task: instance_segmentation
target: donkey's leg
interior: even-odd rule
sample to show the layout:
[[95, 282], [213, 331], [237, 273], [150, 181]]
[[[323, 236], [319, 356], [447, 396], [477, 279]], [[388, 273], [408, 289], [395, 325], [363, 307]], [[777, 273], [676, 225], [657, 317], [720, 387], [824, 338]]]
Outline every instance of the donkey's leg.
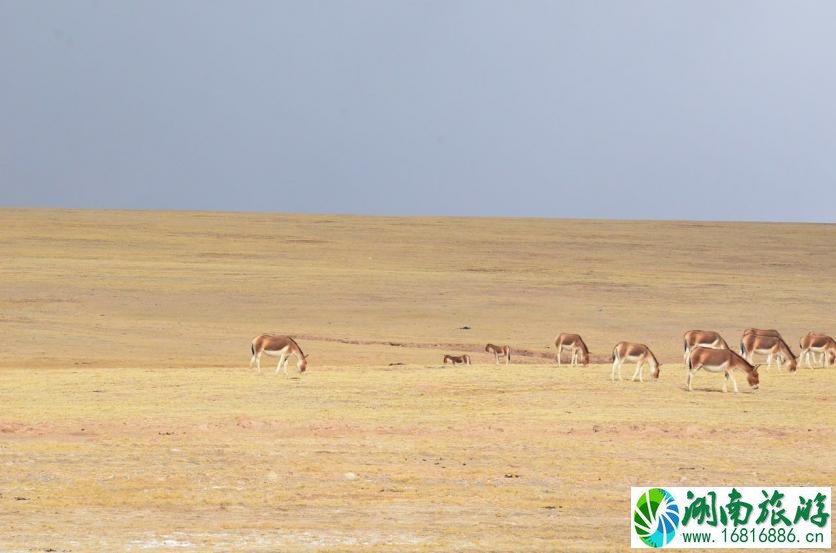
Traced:
[[635, 370], [631, 380], [634, 382], [635, 381], [637, 376], [641, 379], [642, 365], [642, 361], [641, 359], [637, 361]]
[[276, 373], [279, 373], [284, 363], [286, 355], [286, 353], [283, 349], [280, 354], [280, 355], [276, 370]]
[[[753, 350], [748, 357], [747, 360], [750, 364], [754, 365], [754, 358], [755, 354]], [[771, 365], [770, 361], [771, 361], [769, 354], [767, 357], [766, 362], [767, 360], [766, 367], [767, 371], [769, 371]]]
[[262, 354], [264, 352], [258, 352], [256, 355], [256, 362], [259, 375], [262, 371], [260, 363]]
[[616, 357], [613, 361], [613, 363], [611, 371], [611, 381], [613, 382], [615, 381], [617, 364], [618, 364], [618, 358]]
[[725, 369], [724, 374], [723, 388], [722, 389], [723, 393], [727, 393], [727, 386], [730, 375], [729, 371]]

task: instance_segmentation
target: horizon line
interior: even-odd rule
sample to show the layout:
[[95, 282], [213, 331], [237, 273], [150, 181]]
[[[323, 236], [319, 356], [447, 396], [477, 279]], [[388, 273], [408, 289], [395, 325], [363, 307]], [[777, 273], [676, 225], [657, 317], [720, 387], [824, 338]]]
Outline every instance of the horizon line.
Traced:
[[494, 214], [482, 215], [418, 214], [349, 213], [345, 212], [310, 211], [225, 210], [186, 208], [145, 208], [101, 207], [30, 206], [12, 206], [0, 205], [0, 210], [9, 211], [55, 211], [78, 212], [106, 212], [194, 214], [206, 213], [217, 214], [250, 214], [298, 217], [340, 217], [394, 219], [493, 219], [547, 221], [569, 221], [592, 222], [596, 221], [650, 223], [658, 222], [714, 224], [764, 224], [787, 225], [836, 225], [836, 221], [771, 220], [749, 219], [711, 219], [639, 218], [581, 217], [569, 217], [533, 215], [498, 215]]

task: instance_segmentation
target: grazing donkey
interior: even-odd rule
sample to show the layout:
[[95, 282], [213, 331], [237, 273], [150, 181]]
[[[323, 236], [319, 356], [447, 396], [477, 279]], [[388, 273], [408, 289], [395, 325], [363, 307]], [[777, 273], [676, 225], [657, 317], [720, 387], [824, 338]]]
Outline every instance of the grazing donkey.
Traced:
[[772, 329], [766, 329], [748, 328], [744, 330], [743, 335], [744, 336], [751, 334], [777, 337], [783, 339], [779, 331]]
[[816, 357], [821, 356], [821, 366], [827, 366], [831, 364], [830, 358], [831, 356], [830, 351], [836, 352], [836, 341], [831, 337], [827, 335], [811, 331], [800, 339], [799, 345], [801, 349], [799, 357], [802, 364], [806, 361], [807, 367], [812, 368], [812, 362], [817, 362]]
[[684, 333], [683, 337], [684, 347], [684, 362], [687, 363], [691, 350], [696, 347], [706, 347], [716, 349], [730, 349], [727, 343], [718, 332], [709, 330], [691, 330]]
[[771, 366], [774, 358], [777, 366], [788, 365], [789, 371], [794, 373], [797, 369], [797, 362], [796, 357], [792, 352], [787, 344], [777, 331], [759, 331], [756, 329], [748, 329], [744, 333], [741, 340], [739, 348], [740, 355], [744, 357], [751, 365], [755, 354], [767, 355], [767, 371]]
[[250, 362], [250, 368], [256, 365], [259, 373], [261, 373], [261, 368], [260, 363], [262, 352], [273, 357], [279, 357], [279, 361], [276, 369], [277, 374], [281, 369], [287, 375], [287, 365], [290, 355], [295, 355], [297, 359], [297, 368], [300, 373], [305, 372], [307, 365], [307, 357], [293, 338], [285, 336], [262, 334], [253, 339], [251, 345], [252, 358]]
[[571, 354], [571, 359], [570, 366], [577, 365], [579, 361], [584, 366], [588, 365], [590, 356], [588, 348], [579, 334], [569, 333], [561, 333], [555, 338], [554, 343], [557, 350], [556, 355], [557, 365], [561, 366], [561, 355], [564, 350], [569, 350]]
[[449, 364], [456, 365], [458, 364], [471, 365], [471, 359], [468, 354], [458, 355], [451, 355], [447, 354], [443, 356], [443, 364]]
[[613, 363], [612, 369], [611, 380], [614, 382], [617, 374], [618, 380], [622, 380], [621, 373], [621, 368], [624, 362], [636, 362], [636, 369], [632, 377], [633, 382], [638, 377], [640, 382], [643, 382], [643, 368], [646, 363], [651, 368], [651, 374], [654, 379], [658, 379], [661, 365], [649, 347], [643, 344], [621, 341], [614, 347], [611, 359]]
[[688, 391], [692, 391], [692, 383], [695, 373], [701, 369], [711, 372], [723, 372], [724, 376], [723, 387], [723, 393], [727, 392], [727, 384], [730, 377], [736, 394], [738, 391], [738, 387], [732, 371], [741, 371], [746, 375], [749, 385], [756, 391], [759, 387], [759, 381], [758, 368], [752, 365], [738, 354], [728, 349], [716, 349], [701, 347], [697, 347], [692, 350], [686, 365], [688, 370], [687, 383]]

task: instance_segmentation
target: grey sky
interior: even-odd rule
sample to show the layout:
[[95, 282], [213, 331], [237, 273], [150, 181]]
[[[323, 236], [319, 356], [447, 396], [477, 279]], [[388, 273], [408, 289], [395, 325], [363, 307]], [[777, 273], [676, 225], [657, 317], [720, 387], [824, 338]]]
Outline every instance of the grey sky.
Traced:
[[0, 1], [0, 206], [44, 206], [242, 210], [350, 213], [810, 221], [836, 222], [836, 1], [692, 1], [409, 2], [401, 1], [260, 2], [160, 1]]

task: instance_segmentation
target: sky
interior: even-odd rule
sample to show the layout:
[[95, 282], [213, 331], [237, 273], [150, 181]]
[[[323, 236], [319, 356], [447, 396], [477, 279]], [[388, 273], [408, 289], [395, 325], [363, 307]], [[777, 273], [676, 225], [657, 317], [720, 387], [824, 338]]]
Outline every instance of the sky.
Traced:
[[836, 222], [836, 1], [703, 0], [497, 1], [340, 1], [164, 1], [0, 0], [0, 206], [166, 209], [403, 215], [521, 216], [572, 218], [729, 220]]

